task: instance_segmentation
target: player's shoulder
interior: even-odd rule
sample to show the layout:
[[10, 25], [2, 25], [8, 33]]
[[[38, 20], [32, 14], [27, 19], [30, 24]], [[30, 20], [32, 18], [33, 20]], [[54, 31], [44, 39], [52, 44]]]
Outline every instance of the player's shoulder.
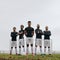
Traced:
[[38, 30], [42, 31], [42, 29], [40, 29]]
[[47, 31], [42, 31], [45, 33]]
[[34, 28], [32, 27], [31, 26], [31, 30], [34, 31]]
[[13, 33], [12, 31], [11, 33]]
[[19, 33], [17, 31], [13, 33]]
[[47, 32], [52, 32], [50, 30]]
[[27, 27], [26, 27], [25, 30], [29, 28]]
[[34, 29], [32, 26], [31, 29]]
[[52, 32], [49, 30], [47, 31], [43, 31], [46, 32]]

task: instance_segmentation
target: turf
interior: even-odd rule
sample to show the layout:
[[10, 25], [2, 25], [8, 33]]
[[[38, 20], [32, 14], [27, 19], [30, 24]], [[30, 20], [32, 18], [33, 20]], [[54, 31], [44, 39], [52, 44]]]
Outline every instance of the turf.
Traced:
[[60, 54], [47, 55], [36, 55], [34, 56], [30, 55], [24, 56], [26, 55], [14, 55], [4, 54], [0, 54], [0, 60], [60, 60]]

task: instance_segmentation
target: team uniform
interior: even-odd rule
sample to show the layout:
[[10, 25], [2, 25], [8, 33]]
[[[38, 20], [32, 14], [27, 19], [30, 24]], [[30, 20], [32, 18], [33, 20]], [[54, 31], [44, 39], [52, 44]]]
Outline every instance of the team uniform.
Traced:
[[[31, 44], [32, 47], [33, 43], [33, 34], [32, 34], [34, 30], [35, 29], [31, 27], [27, 27], [26, 29], [25, 27], [26, 34], [27, 32], [26, 37], [26, 43], [27, 45]], [[33, 52], [33, 47], [32, 49], [32, 54]], [[28, 49], [27, 52], [28, 54]]]
[[19, 46], [22, 46], [20, 45], [24, 46], [24, 30], [20, 30], [19, 33], [23, 32], [21, 33], [23, 34], [19, 34]]
[[26, 40], [26, 44], [30, 44], [28, 43], [33, 44], [33, 37], [32, 32], [35, 30], [31, 27], [27, 27], [28, 28], [25, 28], [26, 33], [27, 32], [26, 38], [27, 36]]
[[19, 34], [19, 54], [21, 54], [21, 45], [23, 48], [25, 43], [24, 42], [24, 30], [21, 30], [18, 32], [23, 34]]
[[50, 40], [51, 32], [49, 31], [44, 31], [44, 51], [46, 54], [46, 47], [48, 47], [48, 53], [50, 54], [51, 53], [50, 50], [51, 46], [49, 45], [51, 44]]
[[40, 53], [42, 53], [42, 37], [43, 33], [42, 30], [38, 29], [35, 30], [36, 35], [35, 46], [35, 52], [36, 54], [37, 46], [41, 47], [40, 48]]
[[17, 32], [11, 32], [11, 39], [12, 37], [11, 42], [11, 47], [17, 47]]
[[[17, 48], [17, 34], [18, 36], [17, 32], [11, 32], [11, 48], [16, 47], [14, 48]], [[17, 49], [16, 49], [16, 53], [17, 53]], [[12, 50], [11, 51], [12, 53]]]

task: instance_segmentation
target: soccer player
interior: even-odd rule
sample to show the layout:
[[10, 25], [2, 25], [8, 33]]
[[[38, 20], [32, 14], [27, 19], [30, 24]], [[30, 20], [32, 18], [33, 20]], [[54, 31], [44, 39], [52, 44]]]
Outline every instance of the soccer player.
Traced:
[[27, 50], [26, 54], [28, 54], [29, 44], [30, 43], [32, 55], [33, 53], [33, 38], [34, 32], [34, 28], [31, 27], [31, 21], [28, 21], [28, 27], [25, 28], [26, 41], [27, 47], [27, 48], [26, 52]]
[[24, 29], [23, 31], [24, 26], [22, 25], [20, 26], [19, 35], [19, 55], [21, 55], [21, 45], [23, 48], [24, 51]]
[[51, 42], [50, 41], [51, 31], [48, 30], [48, 26], [46, 26], [45, 29], [44, 34], [43, 32], [44, 36], [44, 54], [46, 54], [46, 49], [48, 46], [48, 54], [52, 54], [51, 53], [50, 47], [51, 48], [50, 44]]
[[37, 24], [37, 29], [35, 31], [36, 35], [35, 46], [35, 55], [36, 53], [37, 48], [39, 45], [40, 49], [40, 53], [42, 53], [42, 37], [43, 33], [41, 29], [40, 30], [40, 26], [41, 25]]
[[15, 47], [15, 51], [17, 55], [17, 37], [18, 33], [16, 31], [16, 27], [13, 27], [13, 32], [11, 32], [11, 47], [10, 54], [12, 54], [12, 50], [14, 46]]

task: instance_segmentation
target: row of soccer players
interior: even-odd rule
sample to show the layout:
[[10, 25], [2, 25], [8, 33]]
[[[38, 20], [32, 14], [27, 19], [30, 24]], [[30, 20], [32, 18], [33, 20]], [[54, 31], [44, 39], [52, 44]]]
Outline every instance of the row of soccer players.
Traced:
[[[24, 33], [26, 37], [26, 46], [27, 46], [26, 50], [26, 54], [28, 54], [29, 44], [30, 42], [31, 46], [31, 50], [32, 54], [34, 54], [33, 51], [33, 43], [34, 39], [33, 41], [34, 32], [34, 28], [32, 27], [31, 26], [31, 21], [28, 21], [28, 28], [27, 26], [24, 31], [23, 27], [24, 28], [23, 24], [22, 26], [21, 24], [20, 28], [19, 32], [16, 32], [16, 27], [13, 27], [13, 32], [11, 32], [11, 47], [10, 54], [12, 54], [12, 50], [14, 46], [15, 47], [16, 55], [17, 53], [17, 41], [16, 43], [18, 34], [19, 36], [19, 54], [21, 54], [21, 45], [23, 48], [23, 50], [25, 46], [23, 45], [25, 45], [24, 40]], [[40, 49], [40, 52], [42, 52], [42, 35], [44, 35], [44, 54], [46, 53], [46, 49], [48, 46], [48, 53], [51, 54], [51, 52], [50, 47], [51, 49], [50, 45], [50, 41], [51, 31], [48, 30], [48, 26], [45, 27], [45, 31], [43, 33], [41, 29], [40, 30], [40, 25], [38, 23], [37, 25], [37, 29], [35, 31], [36, 36], [35, 45], [35, 55], [36, 53], [37, 48], [39, 45]]]

